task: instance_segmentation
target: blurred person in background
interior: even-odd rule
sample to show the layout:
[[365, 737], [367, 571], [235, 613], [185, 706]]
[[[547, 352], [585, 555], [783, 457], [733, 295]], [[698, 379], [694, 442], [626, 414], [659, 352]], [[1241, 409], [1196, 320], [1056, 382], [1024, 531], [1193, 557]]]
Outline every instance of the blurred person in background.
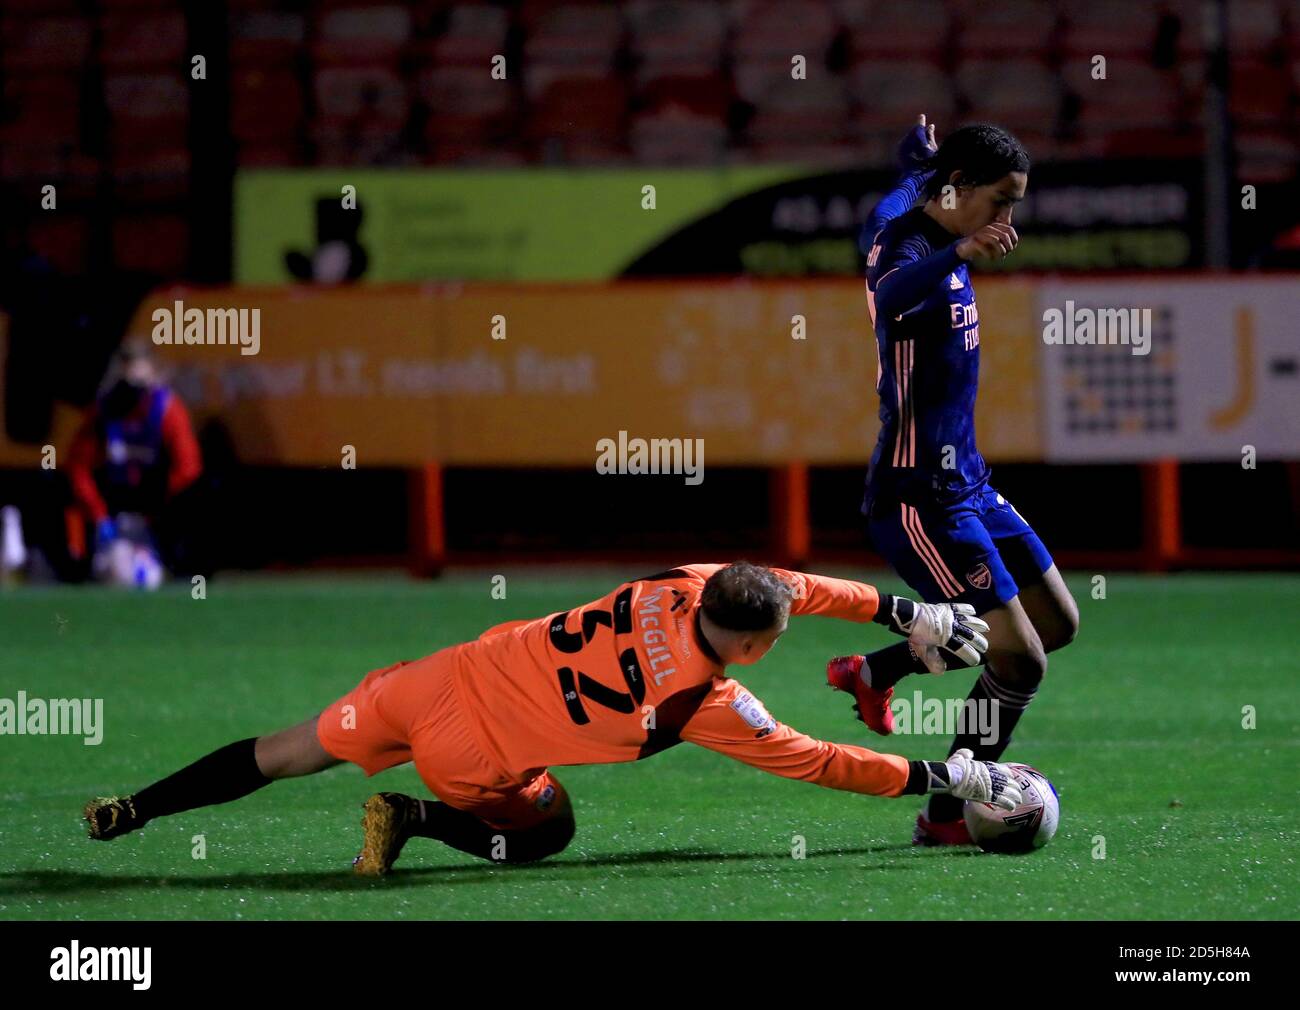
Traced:
[[[90, 407], [67, 452], [69, 485], [79, 517], [93, 529], [92, 572], [103, 581], [154, 588], [161, 582], [163, 566], [179, 574], [194, 571], [194, 498], [202, 468], [201, 453], [188, 412], [178, 395], [163, 380], [146, 342], [128, 341], [115, 354], [95, 402]], [[69, 548], [74, 557], [85, 559], [84, 540], [78, 545], [78, 522], [69, 525]]]

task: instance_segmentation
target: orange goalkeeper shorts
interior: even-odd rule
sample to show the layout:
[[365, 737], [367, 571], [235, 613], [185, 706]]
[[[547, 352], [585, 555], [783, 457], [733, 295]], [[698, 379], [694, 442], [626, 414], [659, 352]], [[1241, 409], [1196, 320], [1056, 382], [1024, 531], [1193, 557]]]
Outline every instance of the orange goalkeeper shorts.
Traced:
[[485, 756], [462, 706], [455, 683], [456, 653], [454, 647], [415, 661], [403, 662], [371, 672], [353, 689], [324, 710], [317, 721], [317, 736], [323, 748], [333, 757], [356, 764], [370, 775], [412, 760], [428, 790], [449, 805], [474, 814], [494, 828], [528, 828], [568, 810], [569, 800], [561, 784], [548, 770], [511, 773]]

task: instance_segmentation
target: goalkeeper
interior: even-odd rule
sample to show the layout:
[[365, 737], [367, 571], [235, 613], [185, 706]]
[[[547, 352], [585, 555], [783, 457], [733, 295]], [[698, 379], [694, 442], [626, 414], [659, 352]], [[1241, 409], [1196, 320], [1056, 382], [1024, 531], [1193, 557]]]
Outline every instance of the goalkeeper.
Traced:
[[372, 672], [352, 691], [298, 727], [232, 743], [131, 796], [92, 800], [84, 809], [91, 839], [109, 840], [136, 829], [155, 818], [239, 798], [281, 778], [312, 774], [349, 760], [371, 775], [410, 760], [436, 800], [380, 792], [365, 801], [363, 848], [353, 865], [360, 875], [386, 874], [410, 836], [430, 837], [472, 855], [503, 862], [529, 862], [563, 850], [574, 834], [573, 806], [550, 766], [633, 761], [688, 741], [777, 775], [842, 790], [881, 796], [943, 794], [1014, 808], [1021, 796], [1005, 767], [958, 751], [944, 761], [920, 761], [815, 739], [777, 721], [726, 669], [759, 662], [784, 634], [790, 616], [816, 615], [879, 624], [907, 638], [917, 655], [940, 671], [947, 660], [975, 666], [987, 648], [986, 625], [964, 605], [926, 604], [884, 594], [866, 584], [738, 562], [731, 565], [689, 565], [623, 584], [606, 596], [565, 613], [493, 627], [474, 641]]

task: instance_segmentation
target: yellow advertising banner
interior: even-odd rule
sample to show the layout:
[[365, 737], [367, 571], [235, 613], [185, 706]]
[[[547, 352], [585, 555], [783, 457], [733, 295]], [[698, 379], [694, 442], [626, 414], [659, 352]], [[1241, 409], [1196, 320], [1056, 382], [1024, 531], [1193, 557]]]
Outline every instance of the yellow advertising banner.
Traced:
[[[455, 465], [594, 465], [601, 439], [702, 439], [705, 465], [766, 465], [798, 460], [814, 464], [862, 464], [869, 456], [877, 432], [876, 355], [861, 280], [639, 282], [584, 285], [415, 285], [395, 287], [166, 289], [157, 292], [138, 309], [130, 333], [156, 342], [174, 385], [200, 424], [216, 419], [227, 427], [240, 460], [251, 463], [338, 466], [351, 446], [358, 466]], [[982, 369], [978, 435], [983, 452], [994, 461], [1041, 458], [1037, 347], [1031, 284], [992, 278], [980, 283]]]

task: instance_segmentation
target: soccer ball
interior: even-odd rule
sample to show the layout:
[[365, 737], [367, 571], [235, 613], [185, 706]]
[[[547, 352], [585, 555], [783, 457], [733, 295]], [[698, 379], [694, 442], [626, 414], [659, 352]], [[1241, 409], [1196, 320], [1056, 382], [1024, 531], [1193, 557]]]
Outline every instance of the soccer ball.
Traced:
[[1008, 765], [1023, 794], [1023, 802], [1013, 810], [1005, 811], [990, 804], [969, 801], [964, 804], [963, 812], [966, 825], [973, 841], [987, 852], [1010, 853], [1028, 852], [1046, 845], [1056, 833], [1060, 816], [1059, 801], [1054, 785], [1040, 772], [1029, 765], [1012, 763]]
[[165, 572], [156, 554], [147, 546], [119, 539], [97, 554], [94, 561], [96, 575], [101, 581], [111, 585], [151, 591], [160, 588]]

